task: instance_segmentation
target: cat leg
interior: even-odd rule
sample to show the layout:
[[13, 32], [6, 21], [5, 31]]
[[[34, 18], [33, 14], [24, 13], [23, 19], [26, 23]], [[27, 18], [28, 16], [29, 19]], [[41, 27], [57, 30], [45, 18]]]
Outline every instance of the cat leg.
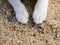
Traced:
[[36, 5], [34, 9], [33, 16], [34, 21], [36, 24], [40, 24], [41, 23], [45, 20], [47, 16], [47, 12], [48, 4], [49, 0], [38, 0]]
[[8, 0], [9, 2], [12, 6], [13, 7], [16, 14], [16, 16], [17, 20], [23, 24], [27, 23], [28, 22], [28, 18], [29, 16], [27, 11], [25, 7], [21, 2], [20, 0]]

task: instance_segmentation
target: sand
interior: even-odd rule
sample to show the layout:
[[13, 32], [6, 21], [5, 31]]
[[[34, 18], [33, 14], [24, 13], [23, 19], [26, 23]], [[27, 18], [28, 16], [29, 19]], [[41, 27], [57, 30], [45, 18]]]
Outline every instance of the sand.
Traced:
[[[21, 1], [26, 5], [26, 8], [28, 11], [30, 15], [30, 19], [28, 23], [27, 24], [23, 24], [19, 23], [16, 19], [14, 10], [13, 9], [9, 3], [8, 4], [7, 0], [0, 0], [0, 45], [60, 45], [60, 0], [50, 0], [49, 3], [48, 10], [48, 14], [46, 20], [43, 20], [45, 21], [41, 24], [36, 25], [31, 18], [32, 18], [33, 9], [36, 2], [37, 1], [33, 2], [33, 0], [30, 1], [28, 0]], [[13, 17], [12, 21], [9, 21], [9, 18], [6, 17], [8, 17], [11, 16]]]

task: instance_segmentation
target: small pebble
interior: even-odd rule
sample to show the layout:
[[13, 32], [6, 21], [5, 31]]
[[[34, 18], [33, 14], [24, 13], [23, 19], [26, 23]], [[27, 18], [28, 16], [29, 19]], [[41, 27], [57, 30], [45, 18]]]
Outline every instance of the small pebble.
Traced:
[[37, 26], [37, 31], [42, 34], [44, 33], [44, 28], [41, 27], [43, 26]]
[[49, 38], [50, 37], [46, 36], [46, 44], [48, 42]]
[[33, 22], [31, 22], [31, 27], [34, 27], [35, 25], [35, 23]]
[[13, 20], [13, 16], [9, 16], [7, 17], [8, 21], [8, 22], [12, 22]]
[[27, 30], [23, 29], [22, 30], [21, 32], [25, 32]]

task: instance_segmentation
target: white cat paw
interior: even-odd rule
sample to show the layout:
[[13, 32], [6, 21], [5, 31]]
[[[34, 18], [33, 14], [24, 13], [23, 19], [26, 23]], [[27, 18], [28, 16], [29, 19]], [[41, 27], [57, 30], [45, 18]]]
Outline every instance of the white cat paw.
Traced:
[[9, 2], [12, 6], [13, 7], [16, 14], [16, 16], [17, 20], [23, 24], [27, 23], [28, 22], [28, 18], [29, 16], [27, 11], [23, 3], [19, 0], [8, 0]]
[[28, 18], [29, 16], [27, 11], [24, 7], [19, 9], [18, 9], [16, 13], [16, 17], [19, 22], [23, 24], [26, 24], [28, 22]]
[[40, 24], [41, 23], [45, 20], [47, 15], [45, 11], [45, 13], [40, 11], [36, 9], [33, 14], [33, 19], [36, 24]]

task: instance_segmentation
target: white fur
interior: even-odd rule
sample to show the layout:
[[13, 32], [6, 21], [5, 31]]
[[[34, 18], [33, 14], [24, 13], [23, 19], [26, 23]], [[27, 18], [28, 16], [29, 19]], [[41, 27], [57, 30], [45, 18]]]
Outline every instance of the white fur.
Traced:
[[[37, 24], [42, 23], [46, 18], [47, 14], [48, 2], [50, 0], [38, 0], [36, 5], [34, 9], [33, 16], [34, 22]], [[8, 0], [13, 7], [16, 13], [16, 17], [19, 22], [23, 23], [27, 23], [28, 22], [28, 18], [29, 16], [27, 11], [25, 7], [21, 2], [20, 0]]]
[[38, 1], [34, 9], [33, 16], [34, 22], [37, 24], [41, 23], [46, 19], [47, 15], [48, 2], [50, 0], [38, 0]]
[[24, 24], [28, 22], [28, 18], [29, 16], [27, 11], [25, 7], [21, 2], [20, 0], [8, 0], [9, 2], [13, 7], [15, 11], [17, 20], [22, 23]]

